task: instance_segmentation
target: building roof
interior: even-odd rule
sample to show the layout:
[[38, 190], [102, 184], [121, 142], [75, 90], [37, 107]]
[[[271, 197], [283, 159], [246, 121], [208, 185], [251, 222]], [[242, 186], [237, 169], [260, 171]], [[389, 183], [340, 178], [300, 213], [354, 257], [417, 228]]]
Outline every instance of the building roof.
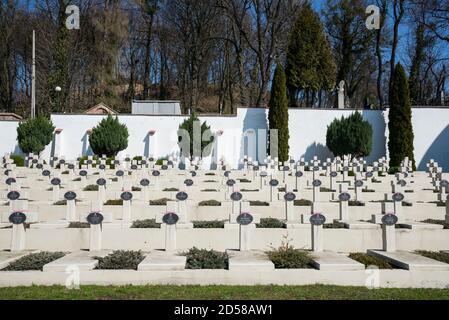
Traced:
[[0, 121], [21, 121], [23, 118], [20, 116], [14, 113], [0, 113]]
[[100, 103], [96, 105], [84, 112], [86, 114], [107, 114], [116, 115], [119, 113], [117, 112], [103, 103]]

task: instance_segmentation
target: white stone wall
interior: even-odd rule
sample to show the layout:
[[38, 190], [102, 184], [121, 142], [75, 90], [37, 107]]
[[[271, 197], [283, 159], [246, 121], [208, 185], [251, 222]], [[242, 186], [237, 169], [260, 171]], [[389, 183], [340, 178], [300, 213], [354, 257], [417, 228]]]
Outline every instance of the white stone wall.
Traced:
[[[244, 109], [237, 109], [237, 116], [208, 116], [200, 117], [201, 122], [206, 120], [213, 132], [222, 130], [223, 134], [219, 137], [212, 156], [217, 160], [223, 157], [236, 168], [245, 154], [262, 162], [265, 157], [265, 148], [257, 146], [259, 141], [265, 141], [268, 109]], [[127, 125], [130, 133], [129, 146], [121, 155], [139, 155], [159, 157], [178, 154], [179, 150], [177, 144], [177, 128], [186, 116], [153, 116], [119, 115], [119, 120]], [[327, 127], [333, 119], [351, 114], [355, 110], [321, 109], [290, 109], [290, 154], [297, 159], [303, 155], [309, 161], [315, 154], [324, 159], [332, 154], [325, 148]], [[424, 170], [426, 162], [432, 158], [439, 162], [446, 172], [449, 171], [449, 149], [447, 145], [449, 141], [449, 109], [437, 108], [413, 108], [413, 122], [415, 137], [415, 156], [419, 170]], [[45, 159], [56, 152], [70, 160], [83, 154], [91, 154], [88, 141], [87, 130], [93, 128], [105, 116], [101, 115], [55, 115], [51, 118], [56, 127], [63, 129], [59, 138], [60, 144], [56, 149], [54, 144], [48, 146], [42, 155]], [[374, 132], [373, 151], [367, 160], [371, 162], [387, 154], [388, 118], [388, 111], [363, 110], [363, 117], [371, 123]], [[17, 122], [1, 121], [0, 126], [0, 154], [20, 151], [17, 146], [16, 133]], [[153, 136], [148, 135], [150, 130], [156, 131]]]

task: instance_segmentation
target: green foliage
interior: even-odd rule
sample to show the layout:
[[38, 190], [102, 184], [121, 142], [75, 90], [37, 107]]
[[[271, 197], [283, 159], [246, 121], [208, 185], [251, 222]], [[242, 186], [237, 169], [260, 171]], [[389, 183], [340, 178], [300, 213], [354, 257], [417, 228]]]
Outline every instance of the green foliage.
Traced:
[[417, 251], [415, 252], [425, 257], [439, 261], [444, 263], [448, 263], [449, 265], [449, 254], [447, 253], [442, 252], [424, 251]]
[[35, 118], [26, 120], [26, 121], [20, 123], [17, 129], [17, 138], [19, 146], [23, 152], [27, 154], [30, 153], [38, 154], [43, 151], [48, 144], [52, 141], [54, 134], [55, 127], [54, 127], [52, 122], [44, 117], [40, 116]]
[[271, 251], [267, 252], [269, 258], [274, 264], [276, 269], [300, 269], [311, 268], [312, 259], [311, 258], [309, 252], [297, 249], [296, 249], [286, 241], [283, 241], [280, 247]]
[[97, 185], [90, 185], [86, 186], [83, 190], [84, 191], [97, 191], [99, 190], [99, 186]]
[[70, 222], [69, 226], [67, 227], [70, 228], [90, 228], [90, 224], [87, 222]]
[[365, 267], [374, 266], [378, 267], [380, 269], [393, 269], [393, 267], [387, 262], [386, 261], [376, 257], [370, 256], [364, 253], [350, 253], [349, 258], [350, 258], [359, 262], [365, 265]]
[[341, 229], [345, 228], [344, 224], [340, 222], [334, 222], [330, 223], [327, 223], [323, 225], [323, 229]]
[[165, 192], [177, 192], [180, 190], [177, 188], [166, 188], [161, 191]]
[[168, 157], [164, 157], [157, 159], [157, 160], [155, 164], [160, 166], [163, 165], [163, 161], [168, 161]]
[[160, 223], [156, 223], [156, 219], [147, 219], [143, 220], [137, 220], [132, 222], [131, 228], [160, 228], [161, 226], [161, 224]]
[[298, 200], [294, 200], [294, 206], [312, 206], [312, 201], [305, 199], [300, 199]]
[[47, 252], [43, 252], [33, 253], [25, 256], [11, 263], [10, 265], [3, 269], [3, 271], [17, 271], [38, 270], [43, 270], [43, 266], [47, 264], [64, 256], [65, 254], [62, 252]]
[[286, 228], [286, 224], [282, 221], [278, 219], [274, 218], [261, 218], [260, 221], [260, 223], [256, 224], [256, 228]]
[[369, 122], [365, 121], [359, 112], [356, 112], [347, 118], [342, 117], [340, 120], [336, 119], [327, 127], [326, 142], [327, 146], [335, 156], [342, 157], [346, 155], [350, 155], [354, 157], [364, 157], [370, 155], [372, 148], [372, 139], [373, 131]]
[[23, 156], [19, 155], [10, 155], [10, 157], [13, 161], [14, 164], [18, 167], [24, 167], [25, 165], [25, 160]]
[[[332, 51], [323, 29], [319, 16], [313, 10], [310, 3], [306, 2], [302, 7], [299, 13], [293, 28], [290, 34], [287, 52], [287, 63], [286, 68], [287, 84], [292, 102], [295, 101], [299, 91], [304, 91], [308, 96], [321, 90], [330, 90], [334, 87], [336, 78], [336, 66], [333, 57]], [[309, 108], [312, 104], [310, 98], [306, 103]]]
[[93, 128], [92, 133], [89, 138], [89, 142], [92, 149], [95, 154], [99, 156], [105, 155], [108, 157], [114, 157], [121, 151], [128, 147], [128, 140], [129, 134], [126, 125], [119, 123], [118, 117], [114, 117], [110, 115], [101, 121], [97, 127]]
[[186, 269], [227, 269], [228, 265], [228, 257], [226, 253], [219, 252], [214, 250], [199, 249], [195, 247], [188, 251], [185, 255], [187, 258]]
[[414, 136], [412, 122], [412, 114], [408, 83], [407, 77], [404, 69], [401, 64], [397, 64], [395, 69], [389, 97], [390, 104], [388, 130], [389, 128], [389, 139], [388, 144], [390, 163], [389, 162], [390, 167], [399, 167], [404, 158], [408, 157], [413, 164], [413, 170], [416, 170], [416, 166], [414, 156]]
[[104, 257], [95, 257], [99, 262], [99, 263], [96, 269], [122, 270], [126, 270], [128, 269], [133, 270], [137, 270], [138, 265], [144, 260], [144, 256], [141, 251], [130, 251], [118, 250]]
[[350, 200], [349, 202], [348, 200], [348, 205], [351, 206], [358, 207], [365, 206], [365, 203], [364, 203], [360, 201], [354, 200]]
[[[201, 125], [199, 120], [195, 113], [192, 113], [189, 118], [184, 121], [179, 127], [180, 131], [178, 131], [179, 138], [178, 139], [178, 144], [181, 150], [181, 154], [185, 157], [189, 158], [198, 157], [202, 158], [210, 155], [212, 150], [212, 143], [215, 138], [210, 130], [210, 125], [209, 127], [205, 121]], [[182, 135], [182, 130], [186, 130], [188, 132], [189, 140], [189, 149], [183, 148]], [[194, 139], [198, 140], [194, 145]]]
[[216, 200], [204, 200], [206, 201], [202, 201], [198, 203], [198, 206], [221, 206], [221, 202], [220, 202]]
[[[269, 104], [269, 112], [268, 116], [269, 122], [269, 128], [278, 130], [278, 155], [279, 161], [284, 162], [289, 159], [289, 125], [288, 102], [286, 84], [286, 76], [283, 68], [278, 62], [274, 75]], [[274, 146], [270, 146], [270, 155], [273, 150], [271, 150]]]
[[104, 205], [115, 206], [119, 206], [123, 205], [123, 200], [121, 199], [109, 199], [111, 200], [107, 200], [104, 204]]
[[226, 221], [220, 221], [217, 220], [213, 221], [193, 221], [193, 224], [194, 228], [203, 229], [220, 229], [224, 228], [225, 222]]
[[268, 202], [255, 200], [254, 201], [250, 201], [250, 206], [269, 206], [270, 204]]
[[150, 205], [157, 206], [164, 206], [168, 203], [166, 202], [171, 200], [167, 198], [161, 198], [163, 199], [150, 200]]

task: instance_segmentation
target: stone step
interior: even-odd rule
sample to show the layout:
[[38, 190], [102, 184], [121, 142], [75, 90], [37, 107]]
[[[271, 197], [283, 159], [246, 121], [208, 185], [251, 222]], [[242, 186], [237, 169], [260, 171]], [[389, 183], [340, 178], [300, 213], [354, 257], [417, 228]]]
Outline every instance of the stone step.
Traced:
[[313, 266], [319, 270], [326, 271], [346, 271], [365, 270], [365, 266], [362, 264], [344, 255], [328, 251], [323, 252], [312, 252], [311, 256], [313, 260]]
[[444, 228], [443, 225], [436, 224], [432, 224], [420, 222], [401, 222], [403, 223], [398, 223], [397, 225], [402, 228], [410, 229], [414, 230], [419, 229], [442, 229]]
[[339, 222], [343, 224], [346, 229], [352, 229], [356, 230], [367, 229], [379, 229], [382, 227], [378, 224], [376, 224], [369, 222], [353, 220], [348, 220], [340, 221], [342, 220], [337, 220], [337, 222]]
[[186, 256], [182, 256], [177, 252], [171, 252], [159, 251], [155, 250], [146, 255], [145, 259], [138, 265], [138, 271], [181, 271], [185, 269], [186, 263]]
[[252, 271], [256, 272], [261, 271], [269, 271], [275, 269], [274, 265], [268, 258], [265, 252], [256, 250], [246, 251], [230, 250], [226, 250], [229, 257], [229, 271]]
[[85, 251], [76, 251], [68, 254], [61, 258], [44, 265], [43, 270], [45, 272], [65, 272], [73, 268], [77, 268], [81, 271], [89, 271], [94, 269], [98, 264], [98, 260], [94, 259], [95, 256], [103, 257], [110, 253], [107, 251], [95, 252]]
[[418, 270], [421, 271], [449, 271], [449, 264], [448, 264], [432, 259], [416, 254], [410, 252], [402, 251], [389, 252], [378, 250], [368, 250], [366, 254], [385, 260], [391, 264], [404, 269], [412, 271]]

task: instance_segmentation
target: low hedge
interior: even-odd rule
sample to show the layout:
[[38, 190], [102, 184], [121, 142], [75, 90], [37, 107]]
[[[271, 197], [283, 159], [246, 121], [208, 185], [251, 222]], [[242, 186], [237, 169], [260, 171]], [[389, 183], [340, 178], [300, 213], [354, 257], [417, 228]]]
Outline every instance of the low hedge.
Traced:
[[446, 223], [445, 220], [428, 219], [425, 220], [421, 222], [425, 223], [434, 224], [442, 225], [444, 229], [449, 229], [449, 223]]
[[222, 221], [216, 220], [214, 221], [193, 221], [193, 224], [194, 228], [203, 229], [223, 229], [225, 224], [225, 221]]
[[312, 201], [305, 199], [301, 199], [297, 200], [294, 200], [294, 206], [312, 206]]
[[183, 254], [187, 257], [186, 265], [186, 269], [228, 269], [228, 256], [226, 253], [213, 250], [199, 249], [195, 247]]
[[364, 253], [350, 253], [349, 258], [350, 258], [361, 263], [365, 265], [365, 267], [374, 266], [378, 267], [380, 269], [393, 269], [393, 266], [384, 260], [381, 259], [376, 257], [370, 256]]
[[180, 190], [177, 188], [166, 188], [161, 191], [165, 192], [177, 192]]
[[141, 251], [132, 251], [118, 250], [104, 257], [93, 257], [99, 261], [98, 265], [95, 269], [112, 270], [137, 270], [138, 265], [144, 260], [144, 256]]
[[445, 263], [449, 264], [449, 253], [439, 252], [428, 251], [418, 250], [416, 253], [425, 257], [439, 261]]
[[90, 228], [90, 224], [87, 222], [70, 222], [69, 226], [67, 227], [70, 228]]
[[256, 224], [256, 228], [286, 228], [286, 226], [285, 222], [275, 218], [261, 218], [260, 221], [260, 223]]
[[282, 244], [280, 248], [267, 252], [269, 258], [274, 264], [276, 269], [307, 269], [312, 268], [312, 259], [309, 252], [302, 250], [296, 249], [292, 246], [287, 244]]
[[99, 186], [97, 185], [90, 185], [86, 186], [83, 190], [84, 191], [99, 191]]
[[24, 167], [25, 165], [25, 160], [23, 156], [19, 155], [10, 155], [10, 157], [14, 164], [18, 167]]
[[131, 228], [160, 228], [161, 226], [161, 224], [156, 222], [156, 219], [146, 219], [144, 220], [137, 220], [132, 222]]
[[3, 269], [3, 271], [19, 271], [38, 270], [43, 271], [43, 266], [53, 261], [63, 257], [65, 254], [62, 252], [48, 252], [44, 251], [44, 252], [33, 253], [25, 256], [11, 263], [10, 265]]
[[123, 200], [121, 199], [114, 199], [112, 200], [107, 200], [104, 204], [104, 205], [115, 206], [119, 206], [123, 205]]
[[164, 206], [168, 203], [166, 202], [171, 200], [167, 198], [161, 198], [163, 199], [150, 200], [150, 205], [157, 206]]
[[270, 204], [268, 202], [255, 200], [256, 201], [250, 201], [250, 206], [270, 206]]
[[198, 206], [202, 207], [207, 206], [221, 206], [221, 202], [220, 202], [216, 200], [204, 200], [206, 201], [202, 201], [198, 203]]

